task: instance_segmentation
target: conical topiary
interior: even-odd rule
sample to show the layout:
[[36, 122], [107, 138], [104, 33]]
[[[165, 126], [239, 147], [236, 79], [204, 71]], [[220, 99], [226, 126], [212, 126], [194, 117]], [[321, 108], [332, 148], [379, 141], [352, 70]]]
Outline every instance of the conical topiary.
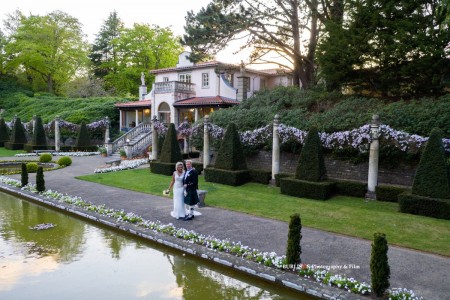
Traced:
[[2, 147], [4, 146], [4, 142], [8, 142], [10, 140], [9, 129], [5, 122], [3, 118], [0, 118], [0, 147]]
[[85, 147], [90, 146], [90, 136], [86, 125], [84, 121], [83, 121], [80, 126], [77, 137], [75, 145], [75, 147]]
[[10, 139], [10, 142], [14, 144], [23, 144], [27, 143], [27, 140], [25, 135], [25, 131], [22, 124], [21, 120], [17, 117], [14, 123]]
[[39, 116], [38, 118], [37, 116], [35, 124], [34, 129], [32, 140], [32, 145], [47, 145], [46, 136], [42, 120]]
[[36, 175], [36, 189], [38, 192], [42, 192], [45, 191], [45, 184], [43, 168], [42, 167], [38, 167]]
[[313, 127], [308, 133], [303, 147], [301, 151], [299, 159], [295, 177], [298, 179], [302, 180], [318, 182], [326, 179], [326, 171], [322, 149], [322, 145], [317, 129]]
[[226, 131], [221, 144], [214, 167], [218, 169], [231, 170], [243, 170], [247, 169], [247, 165], [243, 151], [243, 149], [238, 132], [234, 123], [230, 123], [227, 127]]
[[301, 228], [302, 228], [300, 216], [299, 214], [293, 214], [290, 218], [288, 237], [286, 255], [286, 260], [287, 264], [291, 266], [295, 266], [301, 263], [301, 252], [302, 254], [300, 242], [302, 237], [301, 232]]
[[377, 297], [381, 297], [384, 293], [390, 286], [389, 280], [390, 276], [390, 268], [388, 262], [388, 247], [386, 238], [384, 234], [380, 233], [374, 233], [374, 239], [372, 243], [372, 248], [370, 264], [371, 278], [372, 288]]
[[167, 163], [174, 163], [178, 162], [182, 160], [182, 156], [179, 144], [177, 140], [177, 135], [174, 123], [170, 123], [168, 128], [162, 147], [160, 158], [160, 162]]
[[23, 187], [27, 185], [29, 181], [29, 179], [27, 167], [25, 163], [22, 163], [21, 166], [21, 186]]
[[442, 142], [442, 138], [441, 129], [435, 128], [431, 131], [429, 139], [422, 154], [415, 176], [412, 188], [412, 193], [417, 195], [435, 198], [450, 198], [450, 181], [449, 170], [446, 162], [445, 151]]

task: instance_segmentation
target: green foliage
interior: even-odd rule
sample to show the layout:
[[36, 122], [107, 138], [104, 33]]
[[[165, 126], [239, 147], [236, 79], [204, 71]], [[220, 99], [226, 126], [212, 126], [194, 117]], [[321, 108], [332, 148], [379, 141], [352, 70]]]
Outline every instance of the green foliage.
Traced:
[[[181, 161], [182, 161], [182, 156], [179, 143], [178, 143], [177, 139], [177, 135], [175, 127], [176, 126], [172, 123], [171, 123], [166, 134], [162, 148], [160, 158], [160, 162], [165, 163], [175, 163]], [[172, 172], [175, 170], [173, 168]]]
[[271, 178], [271, 171], [269, 171], [258, 169], [248, 169], [250, 178], [250, 181], [267, 185], [270, 182]]
[[44, 192], [45, 190], [45, 183], [44, 176], [43, 167], [38, 167], [36, 175], [36, 190], [39, 192]]
[[33, 133], [32, 141], [32, 145], [38, 145], [42, 146], [43, 145], [47, 145], [47, 141], [45, 132], [42, 121], [41, 117], [38, 116], [36, 119], [34, 128]]
[[90, 146], [90, 136], [86, 125], [85, 122], [82, 122], [79, 129], [74, 147], [83, 147]]
[[374, 233], [374, 239], [372, 243], [372, 248], [370, 264], [371, 278], [371, 283], [373, 291], [377, 297], [381, 297], [390, 286], [389, 280], [390, 276], [390, 268], [388, 262], [388, 247], [386, 238], [384, 234], [380, 233]]
[[27, 172], [29, 173], [33, 173], [37, 172], [38, 168], [38, 164], [34, 162], [30, 162], [26, 164]]
[[200, 175], [203, 171], [204, 170], [203, 163], [199, 163], [199, 162], [192, 161], [192, 165], [194, 169], [195, 168], [198, 174]]
[[212, 182], [217, 183], [234, 186], [239, 186], [244, 184], [248, 182], [250, 178], [248, 170], [229, 170], [219, 169], [210, 167], [206, 167], [204, 171], [205, 182]]
[[300, 154], [298, 165], [296, 171], [296, 179], [318, 182], [326, 179], [326, 172], [323, 154], [322, 151], [322, 144], [319, 137], [317, 129], [313, 127], [308, 133], [304, 145]]
[[2, 147], [4, 146], [4, 142], [6, 142], [10, 140], [9, 131], [9, 129], [6, 124], [3, 118], [0, 118], [0, 147]]
[[25, 131], [21, 121], [19, 117], [17, 117], [14, 123], [14, 125], [11, 133], [10, 142], [14, 144], [25, 144], [27, 141], [25, 134]]
[[21, 186], [23, 187], [27, 185], [29, 181], [27, 166], [25, 163], [22, 163], [21, 166]]
[[165, 163], [157, 161], [150, 161], [150, 170], [152, 173], [165, 175], [168, 176], [172, 176], [172, 175], [175, 170], [176, 161], [175, 163]]
[[49, 153], [44, 153], [42, 154], [41, 154], [39, 158], [39, 162], [44, 163], [50, 162], [52, 159], [52, 155]]
[[63, 156], [58, 159], [57, 164], [61, 166], [70, 166], [72, 164], [72, 160], [71, 158], [67, 156]]
[[226, 131], [221, 144], [214, 167], [217, 169], [230, 170], [243, 170], [247, 169], [245, 157], [243, 151], [242, 146], [238, 132], [234, 123], [230, 123], [227, 127]]
[[375, 190], [376, 194], [376, 199], [379, 201], [394, 202], [398, 202], [398, 195], [408, 190], [404, 187], [388, 185], [377, 185]]
[[335, 189], [335, 182], [325, 181], [317, 182], [300, 180], [290, 177], [280, 178], [280, 193], [296, 197], [300, 197], [313, 199], [320, 200], [326, 200], [333, 196]]
[[450, 198], [450, 171], [447, 165], [445, 153], [442, 143], [441, 131], [437, 128], [432, 130], [428, 141], [422, 154], [420, 162], [416, 172], [412, 188], [412, 193], [418, 195], [435, 198]]
[[280, 187], [280, 179], [283, 178], [289, 177], [293, 177], [295, 175], [288, 173], [279, 173], [275, 175], [275, 183], [277, 187]]
[[336, 184], [336, 193], [337, 193], [341, 195], [364, 198], [367, 191], [367, 183], [363, 182], [346, 180], [334, 180]]
[[400, 211], [404, 213], [426, 216], [435, 218], [442, 219], [450, 220], [450, 199], [444, 199], [425, 197], [413, 194], [409, 192], [405, 192], [398, 195], [398, 199]]
[[290, 216], [290, 219], [288, 237], [286, 255], [286, 261], [288, 265], [293, 266], [298, 266], [301, 262], [301, 254], [302, 252], [300, 243], [302, 237], [301, 230], [302, 228], [300, 215], [297, 213]]

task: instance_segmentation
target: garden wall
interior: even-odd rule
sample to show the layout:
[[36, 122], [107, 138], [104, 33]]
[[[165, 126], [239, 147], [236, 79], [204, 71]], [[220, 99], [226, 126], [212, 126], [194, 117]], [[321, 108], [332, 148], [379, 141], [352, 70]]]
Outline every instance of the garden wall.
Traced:
[[[348, 161], [333, 159], [330, 155], [325, 155], [325, 161], [328, 177], [334, 179], [354, 180], [367, 182], [368, 174], [368, 162], [357, 164], [353, 164]], [[392, 184], [397, 185], [412, 186], [414, 175], [416, 170], [416, 166], [412, 166], [400, 164], [398, 168], [390, 169], [380, 166], [379, 169], [378, 184]], [[267, 151], [261, 151], [256, 154], [246, 157], [248, 168], [255, 169], [261, 169], [271, 171], [272, 153]], [[280, 152], [280, 173], [294, 173], [299, 159], [299, 155], [285, 152]], [[216, 155], [213, 151], [211, 160], [211, 164], [214, 164]]]

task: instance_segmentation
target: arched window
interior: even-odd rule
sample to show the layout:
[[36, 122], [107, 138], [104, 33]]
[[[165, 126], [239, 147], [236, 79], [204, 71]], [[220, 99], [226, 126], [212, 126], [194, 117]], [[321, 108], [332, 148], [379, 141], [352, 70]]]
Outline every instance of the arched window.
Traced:
[[158, 111], [159, 121], [160, 121], [167, 124], [170, 123], [170, 107], [166, 102], [162, 102], [159, 106]]

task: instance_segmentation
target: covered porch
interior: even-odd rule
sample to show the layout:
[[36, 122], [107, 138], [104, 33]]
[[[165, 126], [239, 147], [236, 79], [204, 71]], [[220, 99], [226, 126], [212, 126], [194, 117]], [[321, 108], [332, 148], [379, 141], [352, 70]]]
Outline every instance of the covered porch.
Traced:
[[152, 113], [151, 108], [151, 100], [140, 100], [142, 101], [137, 101], [122, 103], [118, 103], [114, 105], [119, 109], [119, 118], [120, 130], [125, 132], [136, 126], [141, 123], [151, 123], [151, 117]]

